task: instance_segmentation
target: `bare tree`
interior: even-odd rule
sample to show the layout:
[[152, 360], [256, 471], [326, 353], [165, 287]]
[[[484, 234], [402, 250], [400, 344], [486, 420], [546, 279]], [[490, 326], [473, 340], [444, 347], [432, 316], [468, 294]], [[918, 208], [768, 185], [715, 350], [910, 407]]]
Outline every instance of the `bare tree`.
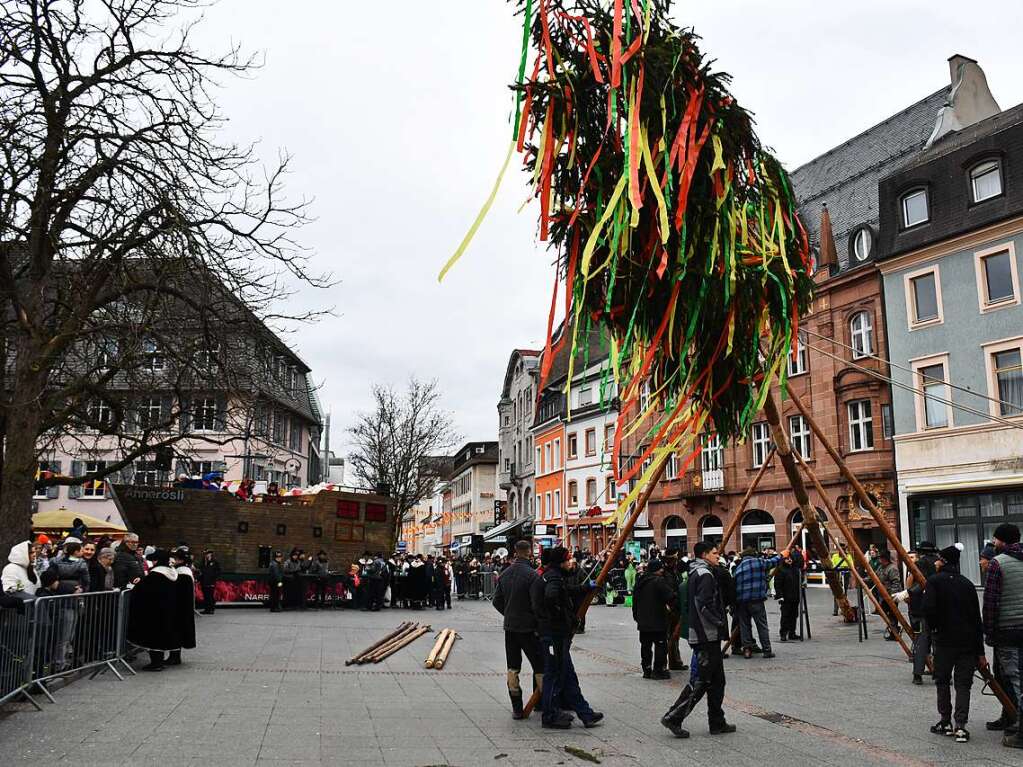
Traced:
[[399, 535], [403, 523], [414, 506], [433, 492], [438, 476], [433, 468], [436, 456], [454, 448], [458, 439], [450, 414], [440, 408], [441, 397], [436, 381], [422, 382], [412, 377], [404, 394], [397, 394], [393, 388], [378, 385], [373, 387], [375, 407], [372, 412], [359, 414], [355, 424], [347, 430], [355, 448], [348, 459], [361, 483], [371, 489], [386, 485], [395, 504], [395, 536]]
[[[216, 383], [259, 398], [250, 383], [257, 366], [228, 364], [229, 373], [211, 362], [262, 360], [260, 341], [276, 300], [286, 295], [285, 278], [323, 286], [330, 281], [309, 271], [308, 256], [291, 240], [291, 232], [305, 220], [305, 203], [288, 201], [281, 192], [289, 158], [262, 170], [251, 147], [221, 141], [218, 135], [223, 121], [213, 97], [218, 77], [250, 73], [255, 63], [235, 49], [207, 56], [192, 45], [199, 0], [0, 0], [0, 338], [4, 362], [0, 402], [3, 464], [0, 473], [0, 547], [27, 535], [37, 458], [49, 442], [83, 428], [124, 441], [124, 459], [94, 473], [98, 479], [156, 448], [192, 438], [190, 393]], [[170, 404], [140, 419], [135, 397], [152, 387], [171, 392]]]

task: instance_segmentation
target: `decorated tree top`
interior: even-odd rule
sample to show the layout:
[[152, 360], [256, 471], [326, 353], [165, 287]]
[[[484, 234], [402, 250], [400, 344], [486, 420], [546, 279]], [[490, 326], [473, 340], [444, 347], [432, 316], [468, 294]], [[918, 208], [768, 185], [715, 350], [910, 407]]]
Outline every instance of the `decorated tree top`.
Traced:
[[[699, 47], [698, 35], [671, 22], [669, 0], [513, 0], [523, 18], [523, 46], [518, 78], [512, 150], [522, 153], [540, 209], [539, 235], [559, 256], [543, 376], [560, 344], [571, 344], [570, 386], [577, 342], [598, 325], [605, 335], [622, 405], [614, 448], [616, 468], [623, 434], [642, 425], [646, 452], [619, 479], [632, 479], [647, 458], [676, 450], [709, 428], [728, 440], [745, 435], [772, 382], [784, 379], [791, 340], [813, 294], [808, 239], [798, 217], [788, 177], [776, 158], [761, 146], [749, 115], [729, 93], [729, 76], [713, 71]], [[565, 333], [552, 345], [553, 319], [562, 281], [565, 301]], [[639, 397], [644, 384], [653, 396]]]

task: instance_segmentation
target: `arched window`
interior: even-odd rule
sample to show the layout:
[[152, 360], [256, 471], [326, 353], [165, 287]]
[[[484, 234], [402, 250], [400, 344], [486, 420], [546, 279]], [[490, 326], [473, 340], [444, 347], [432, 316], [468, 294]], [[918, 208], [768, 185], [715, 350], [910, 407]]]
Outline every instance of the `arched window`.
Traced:
[[666, 517], [664, 524], [665, 542], [665, 550], [686, 550], [686, 543], [687, 531], [684, 521], [676, 515]]
[[929, 202], [927, 190], [919, 187], [906, 193], [900, 198], [903, 228], [910, 228], [925, 223], [929, 220]]
[[853, 315], [850, 320], [851, 342], [854, 359], [866, 357], [873, 354], [872, 324], [869, 312], [861, 311]]
[[986, 160], [973, 167], [970, 171], [971, 197], [974, 204], [1002, 195], [1002, 181], [1000, 163], [996, 160]]
[[711, 515], [707, 515], [700, 521], [700, 534], [701, 540], [719, 543], [723, 534], [723, 526], [721, 521], [717, 516]]
[[761, 551], [774, 547], [776, 544], [774, 519], [769, 513], [763, 510], [755, 509], [747, 512], [742, 518], [740, 534], [743, 549], [750, 548]]

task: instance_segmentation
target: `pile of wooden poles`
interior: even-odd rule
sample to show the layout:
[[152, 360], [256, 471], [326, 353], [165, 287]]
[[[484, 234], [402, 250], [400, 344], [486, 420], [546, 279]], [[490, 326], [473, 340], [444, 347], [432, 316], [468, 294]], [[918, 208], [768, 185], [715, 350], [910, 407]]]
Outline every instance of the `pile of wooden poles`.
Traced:
[[378, 663], [432, 630], [429, 625], [406, 621], [401, 623], [394, 631], [365, 649], [345, 662], [346, 666], [354, 664]]
[[442, 669], [458, 635], [453, 629], [445, 628], [440, 632], [430, 653], [425, 660], [425, 668], [432, 669], [438, 670]]

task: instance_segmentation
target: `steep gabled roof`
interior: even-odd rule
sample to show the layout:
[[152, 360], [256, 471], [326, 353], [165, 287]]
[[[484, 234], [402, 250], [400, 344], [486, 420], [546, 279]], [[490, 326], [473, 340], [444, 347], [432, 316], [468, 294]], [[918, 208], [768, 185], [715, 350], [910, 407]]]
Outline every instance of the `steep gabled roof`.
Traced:
[[815, 248], [819, 246], [819, 231], [822, 206], [826, 203], [830, 213], [841, 270], [849, 268], [847, 241], [853, 230], [867, 223], [876, 230], [879, 221], [878, 204], [878, 182], [896, 165], [923, 148], [934, 129], [939, 111], [949, 100], [949, 87], [945, 87], [828, 151], [793, 171], [790, 175], [799, 205], [799, 213]]

